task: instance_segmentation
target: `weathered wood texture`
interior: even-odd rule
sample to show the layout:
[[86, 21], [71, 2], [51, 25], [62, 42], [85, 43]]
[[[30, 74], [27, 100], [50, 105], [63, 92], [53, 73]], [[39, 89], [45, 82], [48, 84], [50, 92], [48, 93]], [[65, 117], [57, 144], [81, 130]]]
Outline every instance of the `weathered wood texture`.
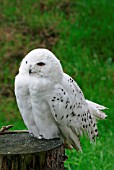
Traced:
[[47, 140], [39, 140], [30, 136], [28, 133], [21, 133], [19, 134], [9, 134], [1, 135], [0, 138], [0, 170], [64, 170], [64, 164], [65, 154], [63, 146], [60, 140], [59, 139]]

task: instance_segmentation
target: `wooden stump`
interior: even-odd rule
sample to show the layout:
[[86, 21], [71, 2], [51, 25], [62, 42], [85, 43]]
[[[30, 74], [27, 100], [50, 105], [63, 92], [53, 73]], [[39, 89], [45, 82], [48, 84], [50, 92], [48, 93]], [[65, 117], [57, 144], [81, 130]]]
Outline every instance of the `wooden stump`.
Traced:
[[17, 134], [9, 134], [1, 135], [0, 138], [0, 170], [64, 170], [64, 166], [65, 152], [62, 144], [60, 140], [59, 139], [47, 140], [39, 140], [30, 136], [28, 133], [19, 133]]

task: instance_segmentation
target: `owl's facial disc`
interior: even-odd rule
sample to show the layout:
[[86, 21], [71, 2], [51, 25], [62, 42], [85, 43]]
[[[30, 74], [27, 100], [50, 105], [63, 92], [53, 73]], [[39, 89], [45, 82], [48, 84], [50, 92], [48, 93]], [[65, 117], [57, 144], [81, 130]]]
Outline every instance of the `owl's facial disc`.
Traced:
[[34, 74], [38, 74], [39, 75], [42, 71], [41, 72], [42, 68], [46, 65], [45, 63], [41, 61], [42, 62], [37, 62], [36, 64], [30, 65], [29, 70], [29, 74], [33, 73]]
[[29, 74], [31, 76], [38, 76], [38, 78], [41, 77], [45, 79], [49, 78], [51, 81], [56, 82], [61, 81], [63, 76], [63, 71], [61, 65], [59, 61], [55, 56], [53, 53], [46, 49], [37, 49], [33, 50], [26, 55], [22, 62], [20, 67], [19, 72], [23, 74]]

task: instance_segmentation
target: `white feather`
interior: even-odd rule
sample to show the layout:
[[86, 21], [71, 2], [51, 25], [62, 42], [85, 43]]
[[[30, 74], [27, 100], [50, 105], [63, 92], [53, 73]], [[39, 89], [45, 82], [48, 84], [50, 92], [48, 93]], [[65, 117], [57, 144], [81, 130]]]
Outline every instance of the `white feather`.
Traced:
[[27, 74], [18, 74], [15, 79], [15, 93], [18, 106], [23, 119], [25, 124], [27, 127], [30, 133], [33, 133], [35, 137], [39, 138], [39, 130], [36, 125], [34, 119], [34, 117], [32, 113], [32, 109], [31, 100], [29, 92], [28, 84], [29, 82], [29, 78]]
[[103, 112], [101, 110], [109, 109], [103, 106], [88, 100], [86, 100], [87, 104], [88, 104], [89, 108], [90, 109], [92, 114], [97, 118], [100, 119], [104, 119], [108, 116]]
[[61, 65], [58, 59], [49, 50], [43, 49], [35, 49], [28, 54], [23, 60], [20, 67], [18, 76], [16, 77], [15, 84], [15, 92], [18, 105], [24, 121], [29, 131], [33, 133], [36, 137], [41, 138], [50, 139], [59, 137], [63, 140], [64, 139], [69, 144], [73, 146], [77, 150], [81, 150], [80, 137], [83, 133], [87, 133], [91, 141], [95, 140], [95, 138], [98, 134], [96, 122], [96, 117], [103, 119], [107, 116], [100, 110], [106, 109], [105, 107], [92, 102], [85, 99], [83, 93], [75, 81], [69, 76], [63, 72]]

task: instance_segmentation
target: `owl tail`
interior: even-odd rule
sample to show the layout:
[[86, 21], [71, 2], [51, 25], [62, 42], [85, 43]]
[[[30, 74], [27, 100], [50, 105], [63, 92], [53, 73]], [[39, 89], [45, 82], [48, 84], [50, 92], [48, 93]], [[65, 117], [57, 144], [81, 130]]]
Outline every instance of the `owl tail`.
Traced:
[[89, 107], [90, 111], [93, 115], [94, 116], [98, 119], [104, 119], [108, 116], [103, 112], [101, 111], [107, 109], [109, 109], [105, 107], [96, 103], [92, 102], [88, 100], [86, 100], [87, 103]]
[[67, 144], [72, 146], [78, 151], [82, 152], [82, 150], [79, 137], [77, 134], [76, 130], [72, 127], [64, 126], [59, 126], [59, 128], [61, 132], [62, 133], [65, 140]]

